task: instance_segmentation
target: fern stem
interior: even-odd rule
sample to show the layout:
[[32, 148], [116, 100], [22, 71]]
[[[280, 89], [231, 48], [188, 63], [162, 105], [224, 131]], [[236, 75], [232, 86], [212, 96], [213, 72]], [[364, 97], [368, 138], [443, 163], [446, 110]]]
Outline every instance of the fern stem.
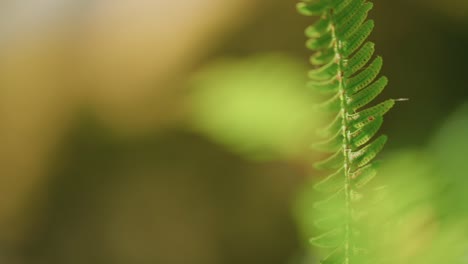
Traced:
[[349, 154], [351, 147], [348, 137], [348, 124], [347, 117], [349, 113], [346, 98], [347, 97], [346, 90], [346, 85], [344, 73], [344, 62], [341, 48], [342, 42], [336, 33], [336, 24], [334, 19], [333, 8], [329, 12], [331, 24], [331, 32], [333, 40], [333, 46], [336, 56], [335, 60], [338, 65], [338, 74], [337, 78], [339, 82], [340, 103], [341, 107], [342, 123], [343, 147], [343, 151], [344, 161], [343, 165], [344, 169], [344, 176], [345, 206], [346, 210], [345, 233], [345, 243], [344, 247], [345, 251], [345, 264], [349, 264], [350, 262], [352, 245], [351, 244], [351, 217], [352, 212], [351, 201], [351, 185], [350, 170], [351, 164]]
[[[334, 248], [334, 251], [323, 259], [323, 263], [332, 264], [353, 264], [369, 254], [362, 250], [370, 247], [364, 236], [360, 235], [354, 216], [359, 207], [356, 203], [361, 197], [357, 191], [369, 182], [377, 174], [376, 167], [373, 161], [387, 141], [387, 136], [381, 135], [372, 141], [383, 122], [383, 115], [393, 107], [396, 100], [390, 99], [368, 108], [363, 108], [380, 94], [388, 83], [388, 79], [384, 76], [377, 79], [383, 63], [380, 56], [372, 59], [375, 50], [373, 43], [366, 40], [372, 32], [374, 25], [373, 20], [366, 20], [368, 13], [374, 4], [365, 0], [302, 0], [297, 6], [300, 13], [309, 16], [321, 16], [317, 22], [307, 28], [305, 33], [308, 38], [306, 48], [316, 52], [310, 59], [311, 64], [316, 67], [309, 72], [308, 87], [314, 88], [317, 92], [331, 95], [317, 108], [336, 113], [336, 117], [322, 132], [325, 139], [314, 145], [315, 149], [332, 154], [328, 158], [314, 164], [315, 168], [335, 171], [313, 186], [316, 190], [328, 194], [327, 198], [314, 204], [314, 208], [320, 210], [328, 207], [329, 211], [324, 211], [325, 219], [330, 216], [340, 218], [340, 222], [331, 221], [326, 225], [320, 224], [319, 228], [329, 230], [319, 236], [311, 238], [311, 243], [321, 248]], [[339, 210], [335, 212], [334, 205]]]

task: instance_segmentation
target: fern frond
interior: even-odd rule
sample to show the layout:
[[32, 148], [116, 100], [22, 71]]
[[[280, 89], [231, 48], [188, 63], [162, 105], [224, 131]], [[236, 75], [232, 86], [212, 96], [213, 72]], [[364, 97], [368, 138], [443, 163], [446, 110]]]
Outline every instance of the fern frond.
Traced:
[[342, 154], [342, 150], [340, 149], [331, 156], [322, 161], [316, 162], [314, 165], [315, 168], [320, 169], [328, 170], [337, 169], [343, 166], [344, 158]]
[[331, 174], [324, 179], [315, 184], [314, 188], [319, 191], [327, 193], [334, 192], [336, 192], [343, 188], [343, 179], [345, 175], [344, 169], [342, 168], [337, 171]]
[[374, 27], [374, 21], [366, 19], [373, 6], [371, 2], [364, 0], [302, 0], [297, 6], [299, 13], [308, 16], [319, 16], [318, 20], [304, 31], [307, 37], [306, 47], [316, 53], [309, 59], [314, 68], [308, 74], [310, 80], [307, 86], [317, 92], [330, 95], [325, 101], [317, 106], [320, 110], [336, 114], [330, 124], [319, 131], [324, 140], [312, 146], [316, 149], [333, 154], [326, 159], [315, 164], [315, 168], [334, 171], [315, 185], [315, 189], [329, 196], [322, 201], [315, 203], [315, 209], [320, 210], [324, 216], [315, 222], [316, 227], [327, 232], [311, 239], [312, 244], [333, 249], [329, 256], [323, 259], [321, 263], [332, 264], [353, 264], [362, 252], [361, 239], [354, 223], [365, 214], [357, 209], [356, 203], [364, 197], [360, 190], [377, 175], [377, 163], [372, 162], [386, 144], [387, 138], [384, 134], [371, 141], [375, 137], [383, 123], [383, 116], [395, 105], [395, 100], [388, 100], [371, 107], [367, 107], [384, 89], [388, 83], [387, 77], [378, 77], [384, 63], [380, 56], [374, 57], [375, 45], [367, 40]]

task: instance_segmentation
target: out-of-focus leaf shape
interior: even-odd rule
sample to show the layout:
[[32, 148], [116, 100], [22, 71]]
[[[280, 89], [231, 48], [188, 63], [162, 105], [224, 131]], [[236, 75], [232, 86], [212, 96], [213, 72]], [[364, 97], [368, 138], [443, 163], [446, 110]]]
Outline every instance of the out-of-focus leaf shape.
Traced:
[[189, 98], [192, 122], [194, 127], [215, 141], [221, 143], [231, 150], [250, 158], [263, 159], [294, 156], [304, 151], [310, 151], [307, 147], [311, 141], [317, 123], [320, 119], [320, 114], [312, 111], [310, 106], [315, 103], [311, 93], [304, 88], [305, 78], [304, 74], [305, 68], [298, 62], [290, 58], [279, 55], [265, 55], [242, 60], [226, 60], [215, 63], [200, 72], [193, 80], [193, 92]]

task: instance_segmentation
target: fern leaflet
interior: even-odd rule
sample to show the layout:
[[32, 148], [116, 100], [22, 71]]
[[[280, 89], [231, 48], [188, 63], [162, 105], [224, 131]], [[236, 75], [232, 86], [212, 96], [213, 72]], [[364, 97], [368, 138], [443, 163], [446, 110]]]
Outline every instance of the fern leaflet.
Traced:
[[308, 16], [318, 16], [319, 20], [305, 30], [305, 34], [309, 38], [306, 44], [308, 49], [315, 51], [310, 60], [311, 64], [315, 66], [308, 74], [310, 80], [307, 86], [330, 97], [317, 107], [324, 111], [335, 113], [335, 117], [331, 123], [318, 133], [325, 139], [313, 145], [316, 149], [332, 154], [328, 158], [315, 164], [316, 168], [334, 170], [334, 172], [316, 184], [315, 189], [328, 195], [325, 200], [317, 202], [314, 207], [326, 216], [314, 222], [317, 228], [325, 231], [322, 235], [312, 238], [311, 243], [319, 247], [331, 249], [328, 256], [322, 260], [322, 264], [354, 264], [363, 252], [357, 224], [362, 215], [355, 204], [362, 196], [361, 189], [375, 177], [377, 163], [372, 161], [382, 149], [388, 138], [383, 134], [372, 141], [383, 123], [383, 116], [395, 105], [395, 100], [391, 99], [370, 107], [366, 108], [383, 90], [388, 82], [386, 77], [378, 78], [383, 62], [381, 56], [374, 57], [375, 45], [367, 40], [374, 27], [374, 21], [366, 19], [374, 4], [365, 0], [302, 0], [297, 6], [299, 13]]

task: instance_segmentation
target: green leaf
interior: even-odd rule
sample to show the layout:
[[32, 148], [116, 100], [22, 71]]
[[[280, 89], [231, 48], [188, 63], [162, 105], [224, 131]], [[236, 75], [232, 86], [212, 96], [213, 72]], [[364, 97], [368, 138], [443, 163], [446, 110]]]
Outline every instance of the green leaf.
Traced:
[[344, 212], [334, 212], [324, 217], [319, 218], [315, 221], [314, 222], [315, 227], [316, 227], [321, 230], [330, 230], [336, 228], [336, 227], [344, 225], [346, 217], [344, 213]]
[[350, 137], [350, 143], [352, 146], [352, 148], [356, 148], [361, 146], [367, 143], [378, 131], [383, 123], [383, 117], [379, 116], [372, 121], [360, 129], [352, 133]]
[[317, 105], [317, 109], [321, 111], [331, 112], [335, 112], [340, 110], [341, 106], [341, 97], [340, 93], [336, 93], [335, 95], [326, 101]]
[[380, 56], [374, 59], [374, 60], [368, 67], [352, 78], [348, 80], [346, 89], [352, 94], [357, 92], [361, 90], [371, 83], [372, 82], [373, 82], [378, 75], [382, 67], [383, 63], [383, 61], [381, 57]]
[[321, 169], [325, 170], [326, 169], [328, 170], [337, 169], [343, 166], [344, 160], [343, 150], [339, 150], [336, 152], [331, 156], [321, 161], [314, 163], [314, 167], [317, 169]]
[[342, 112], [341, 109], [330, 124], [321, 129], [318, 130], [317, 133], [320, 136], [324, 137], [328, 137], [332, 135], [335, 135], [342, 127], [342, 123], [343, 119], [342, 116]]
[[345, 258], [344, 251], [343, 247], [337, 247], [332, 253], [323, 259], [320, 263], [321, 264], [345, 264]]
[[310, 61], [311, 64], [317, 66], [319, 66], [330, 63], [335, 57], [336, 55], [333, 49], [327, 49], [327, 50], [316, 52], [315, 54], [311, 56]]
[[345, 72], [345, 76], [348, 77], [354, 74], [358, 71], [362, 69], [370, 60], [375, 50], [375, 44], [371, 42], [367, 42], [361, 47], [351, 59], [347, 62]]
[[387, 136], [383, 135], [373, 141], [373, 142], [357, 151], [353, 152], [351, 152], [350, 159], [353, 165], [357, 168], [361, 167], [367, 164], [374, 159], [383, 148], [388, 139]]
[[358, 10], [354, 13], [351, 13], [355, 15], [350, 15], [346, 16], [346, 19], [344, 20], [342, 26], [341, 24], [337, 33], [340, 37], [341, 39], [345, 39], [349, 38], [352, 34], [356, 32], [361, 25], [366, 21], [368, 14], [369, 11], [373, 8], [373, 4], [369, 2], [368, 2], [361, 6], [360, 6]]
[[325, 65], [309, 71], [308, 75], [310, 79], [321, 81], [328, 80], [332, 78], [337, 76], [339, 67], [337, 63], [332, 60], [332, 61]]
[[326, 81], [316, 81], [312, 80], [307, 83], [307, 87], [317, 91], [318, 92], [325, 94], [335, 93], [338, 92], [340, 83], [339, 82], [336, 78]]
[[315, 184], [314, 187], [317, 190], [323, 192], [335, 192], [340, 190], [340, 189], [344, 188], [345, 175], [344, 168], [341, 168], [341, 169], [332, 174], [328, 176], [324, 179]]
[[330, 28], [330, 20], [326, 18], [320, 18], [316, 23], [306, 28], [305, 33], [306, 36], [310, 38], [315, 38], [320, 37], [320, 36], [325, 34]]
[[332, 44], [333, 40], [333, 38], [331, 32], [327, 32], [327, 33], [317, 38], [313, 38], [309, 39], [306, 43], [306, 47], [311, 50], [318, 50], [328, 48], [330, 48]]
[[386, 113], [394, 106], [395, 102], [395, 100], [391, 99], [389, 99], [374, 106], [361, 111], [357, 113], [353, 114], [347, 116], [347, 119], [351, 126], [356, 129], [359, 129], [371, 122], [376, 118], [382, 116]]
[[351, 174], [352, 183], [355, 188], [361, 188], [365, 186], [368, 183], [377, 175], [377, 171], [376, 168], [378, 165], [378, 163], [373, 163], [359, 169]]
[[325, 212], [323, 211], [334, 212], [339, 212], [344, 211], [345, 207], [345, 202], [344, 204], [345, 198], [345, 194], [344, 189], [342, 189], [323, 200], [314, 203], [314, 208], [320, 211]]
[[360, 28], [348, 39], [350, 40], [345, 41], [343, 50], [343, 55], [344, 57], [348, 57], [356, 51], [366, 40], [372, 32], [372, 31], [374, 27], [374, 22], [373, 20], [369, 20], [360, 26]]
[[335, 9], [335, 19], [339, 25], [349, 14], [354, 14], [359, 7], [364, 4], [365, 0], [343, 0]]
[[316, 1], [301, 2], [297, 4], [297, 9], [300, 14], [307, 16], [311, 16], [318, 15], [322, 13], [327, 10], [330, 6], [330, 1], [324, 0], [314, 0]]
[[381, 77], [381, 78], [363, 90], [354, 95], [353, 95], [349, 98], [348, 99], [348, 104], [354, 111], [366, 105], [376, 98], [384, 89], [388, 83], [388, 79], [385, 77]]
[[343, 144], [343, 136], [341, 130], [337, 132], [337, 134], [330, 138], [314, 144], [312, 146], [314, 149], [319, 151], [333, 153], [341, 149]]
[[333, 248], [337, 247], [343, 243], [344, 239], [344, 233], [342, 229], [341, 228], [337, 228], [333, 230], [332, 230], [321, 235], [310, 239], [310, 243], [318, 247], [327, 248]]
[[[372, 3], [364, 0], [303, 0], [306, 15], [316, 14], [322, 17], [305, 31], [309, 39], [306, 47], [317, 52], [310, 59], [312, 65], [320, 66], [309, 72], [309, 87], [321, 93], [331, 94], [329, 98], [316, 106], [320, 110], [335, 113], [334, 119], [317, 133], [327, 139], [313, 146], [317, 150], [334, 153], [324, 160], [313, 164], [317, 169], [330, 169], [335, 171], [317, 182], [313, 187], [318, 191], [330, 196], [326, 199], [315, 203], [313, 207], [319, 210], [323, 216], [313, 223], [317, 228], [330, 231], [311, 240], [313, 244], [321, 247], [334, 248], [333, 252], [319, 263], [326, 264], [334, 264], [355, 263], [361, 260], [357, 252], [361, 247], [362, 236], [359, 229], [352, 226], [356, 221], [360, 221], [367, 214], [357, 202], [368, 197], [359, 190], [376, 176], [376, 163], [368, 164], [380, 153], [388, 138], [383, 135], [369, 143], [378, 132], [383, 123], [383, 116], [395, 104], [395, 100], [388, 100], [369, 108], [355, 112], [371, 103], [381, 93], [388, 83], [388, 78], [382, 77], [375, 82], [383, 65], [382, 57], [377, 57], [372, 60], [375, 50], [375, 44], [367, 41], [374, 27], [374, 20], [367, 20], [369, 12], [373, 7]], [[345, 227], [351, 236], [344, 236]], [[350, 246], [349, 250], [344, 250], [344, 243]], [[346, 155], [349, 159], [345, 160]]]
[[355, 202], [354, 203], [358, 202], [362, 200], [364, 196], [362, 193], [357, 191], [353, 189], [351, 189], [350, 192], [350, 198], [351, 202]]

